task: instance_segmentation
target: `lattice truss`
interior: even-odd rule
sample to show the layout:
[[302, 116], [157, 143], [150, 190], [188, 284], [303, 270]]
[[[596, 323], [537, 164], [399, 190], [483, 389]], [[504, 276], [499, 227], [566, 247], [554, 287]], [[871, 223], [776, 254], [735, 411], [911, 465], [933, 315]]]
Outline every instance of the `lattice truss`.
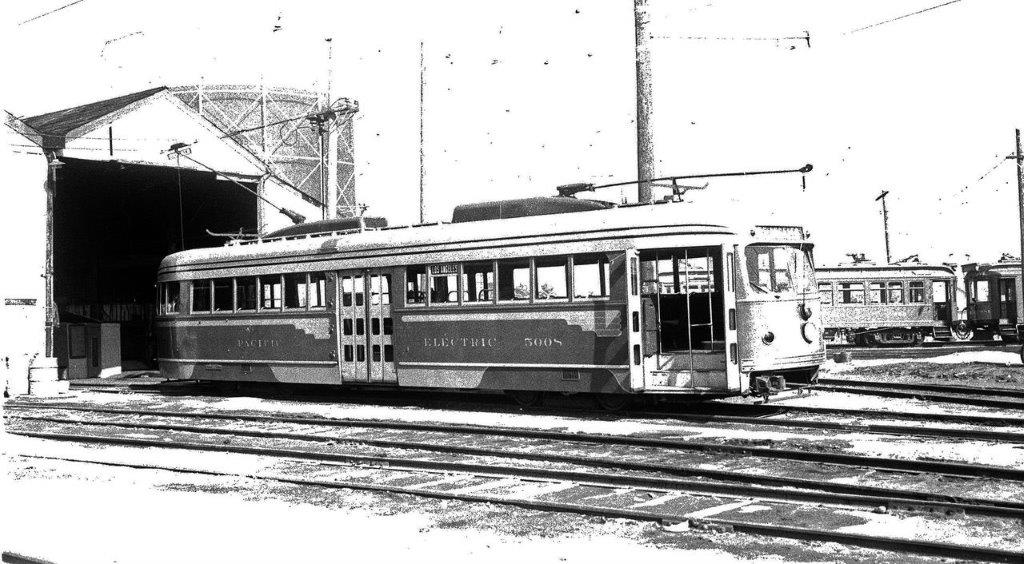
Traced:
[[[316, 94], [302, 90], [233, 85], [200, 85], [175, 88], [174, 92], [183, 102], [206, 118], [263, 161], [273, 174], [298, 189], [304, 197], [319, 204], [323, 204], [322, 185], [326, 162], [321, 153], [319, 136], [315, 126], [302, 117], [325, 110], [324, 100]], [[338, 215], [343, 217], [359, 215], [355, 185], [353, 123], [354, 113], [340, 116], [332, 126], [338, 128], [337, 167]]]

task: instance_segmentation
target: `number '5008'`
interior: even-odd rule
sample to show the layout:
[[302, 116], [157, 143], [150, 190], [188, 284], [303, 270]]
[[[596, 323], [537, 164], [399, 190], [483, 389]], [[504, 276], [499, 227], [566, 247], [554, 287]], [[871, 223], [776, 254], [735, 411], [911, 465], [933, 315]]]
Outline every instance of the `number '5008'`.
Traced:
[[524, 345], [527, 347], [545, 347], [562, 346], [563, 342], [557, 338], [547, 337], [542, 338], [524, 338]]

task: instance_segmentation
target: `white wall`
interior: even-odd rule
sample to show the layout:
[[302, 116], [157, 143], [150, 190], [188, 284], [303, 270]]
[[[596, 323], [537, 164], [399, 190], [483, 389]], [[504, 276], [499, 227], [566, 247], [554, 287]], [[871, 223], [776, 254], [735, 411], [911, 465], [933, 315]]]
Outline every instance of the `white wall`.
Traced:
[[[7, 125], [0, 125], [0, 169], [3, 175], [0, 184], [3, 200], [0, 206], [0, 255], [3, 259], [3, 274], [0, 278], [0, 376], [3, 380], [2, 385], [13, 395], [27, 392], [28, 366], [34, 356], [43, 353], [45, 312], [44, 305], [45, 224], [46, 212], [45, 185], [47, 170], [47, 161], [40, 148]], [[8, 305], [9, 300], [35, 300], [35, 305]]]

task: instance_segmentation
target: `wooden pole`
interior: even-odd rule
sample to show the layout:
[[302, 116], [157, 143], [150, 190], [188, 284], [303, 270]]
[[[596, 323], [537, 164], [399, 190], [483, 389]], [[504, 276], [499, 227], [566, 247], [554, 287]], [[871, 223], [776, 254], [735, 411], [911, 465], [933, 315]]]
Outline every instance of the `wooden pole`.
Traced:
[[419, 101], [419, 223], [425, 223], [425, 195], [424, 191], [425, 183], [424, 112], [425, 76], [424, 49], [424, 44], [422, 40], [419, 45], [420, 55], [420, 78]]
[[651, 69], [651, 58], [648, 42], [648, 33], [646, 29], [648, 21], [647, 8], [647, 0], [634, 0], [636, 91], [637, 162], [638, 170], [638, 202], [649, 203], [653, 201], [653, 194], [650, 181], [655, 175], [653, 148], [653, 132], [651, 128], [651, 119], [653, 108]]

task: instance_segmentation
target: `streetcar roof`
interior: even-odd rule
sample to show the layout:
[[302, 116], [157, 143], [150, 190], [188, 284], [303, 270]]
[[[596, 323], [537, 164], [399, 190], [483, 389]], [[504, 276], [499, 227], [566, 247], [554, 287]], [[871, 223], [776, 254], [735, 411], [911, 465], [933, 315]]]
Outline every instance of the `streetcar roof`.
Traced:
[[223, 246], [186, 250], [165, 257], [160, 266], [160, 272], [211, 262], [230, 260], [272, 258], [293, 255], [310, 255], [325, 256], [349, 252], [401, 248], [408, 250], [422, 248], [424, 253], [441, 249], [457, 249], [466, 244], [487, 244], [492, 247], [511, 245], [555, 243], [588, 239], [624, 239], [655, 235], [681, 235], [733, 237], [743, 235], [762, 243], [786, 243], [811, 245], [803, 228], [787, 226], [751, 226], [742, 228], [709, 222], [706, 214], [691, 205], [679, 203], [625, 206], [602, 210], [457, 223], [442, 223], [360, 230], [345, 232], [231, 242]]
[[956, 275], [953, 267], [945, 265], [914, 264], [894, 264], [884, 265], [862, 264], [843, 264], [835, 266], [820, 266], [815, 269], [816, 278], [821, 281], [851, 279], [880, 279], [934, 277], [938, 275], [952, 277]]

